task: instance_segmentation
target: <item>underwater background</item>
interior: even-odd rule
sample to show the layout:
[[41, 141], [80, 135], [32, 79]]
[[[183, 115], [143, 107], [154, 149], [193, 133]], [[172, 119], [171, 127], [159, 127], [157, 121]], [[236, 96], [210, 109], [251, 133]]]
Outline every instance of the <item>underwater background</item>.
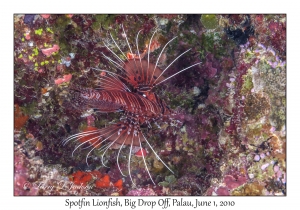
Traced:
[[[286, 195], [286, 15], [266, 14], [220, 15], [204, 14], [114, 15], [96, 14], [52, 15], [14, 14], [14, 195], [192, 195]], [[172, 170], [174, 174], [169, 171], [145, 144], [147, 165], [155, 183], [154, 185], [147, 174], [143, 159], [136, 153], [131, 154], [131, 170], [134, 186], [128, 176], [122, 176], [116, 164], [119, 150], [121, 168], [126, 171], [129, 152], [129, 147], [118, 149], [109, 149], [105, 157], [105, 164], [110, 168], [102, 166], [101, 157], [102, 153], [95, 150], [90, 155], [86, 164], [87, 151], [79, 148], [72, 156], [77, 141], [62, 146], [62, 141], [70, 136], [83, 131], [91, 124], [100, 129], [119, 120], [123, 113], [98, 113], [93, 110], [73, 110], [64, 103], [70, 99], [69, 86], [74, 84], [90, 88], [97, 88], [97, 78], [102, 73], [94, 69], [104, 69], [114, 72], [114, 68], [102, 54], [112, 57], [104, 42], [113, 47], [112, 36], [124, 53], [129, 51], [125, 36], [131, 46], [136, 46], [136, 37], [140, 29], [139, 44], [141, 50], [149, 44], [154, 48], [149, 59], [155, 62], [164, 45], [176, 35], [177, 39], [168, 46], [160, 57], [159, 64], [163, 70], [182, 53], [189, 49], [187, 53], [175, 61], [165, 74], [169, 76], [195, 63], [201, 63], [178, 75], [153, 90], [177, 114], [178, 124], [158, 122], [142, 129], [151, 145], [160, 157]], [[156, 28], [155, 45], [151, 45], [150, 40]], [[116, 47], [114, 51], [124, 59]]]

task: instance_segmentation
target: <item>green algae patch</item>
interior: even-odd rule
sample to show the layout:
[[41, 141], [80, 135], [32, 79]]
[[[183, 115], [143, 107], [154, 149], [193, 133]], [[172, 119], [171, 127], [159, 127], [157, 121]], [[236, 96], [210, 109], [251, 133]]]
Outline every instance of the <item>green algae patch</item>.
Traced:
[[203, 16], [202, 14], [200, 21], [201, 19], [201, 22], [206, 29], [215, 29], [218, 25], [218, 20], [216, 16], [217, 15], [211, 14], [204, 14]]
[[168, 187], [173, 184], [177, 181], [174, 175], [169, 175], [171, 176], [166, 176], [165, 179], [165, 181], [160, 182], [157, 184], [164, 187]]
[[43, 29], [41, 28], [36, 30], [35, 29], [35, 34], [41, 36], [43, 32]]
[[94, 18], [94, 22], [92, 24], [92, 29], [95, 30], [100, 30], [101, 26], [102, 27], [106, 30], [109, 30], [110, 25], [112, 25], [114, 23], [115, 15], [99, 14], [100, 15], [95, 15]]
[[247, 74], [242, 76], [243, 78], [243, 85], [241, 91], [242, 94], [244, 95], [251, 92], [252, 88], [254, 87], [253, 85], [251, 72], [249, 70]]

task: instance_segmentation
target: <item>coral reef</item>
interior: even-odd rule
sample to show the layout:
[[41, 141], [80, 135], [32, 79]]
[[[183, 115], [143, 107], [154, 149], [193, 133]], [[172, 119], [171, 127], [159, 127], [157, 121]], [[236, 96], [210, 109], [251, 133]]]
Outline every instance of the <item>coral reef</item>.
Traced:
[[[34, 14], [19, 15], [14, 14], [14, 195], [126, 195], [130, 196], [161, 195], [235, 195], [239, 196], [286, 195], [286, 17], [282, 14], [220, 15], [216, 14], [196, 15], [171, 15], [165, 14], [136, 15], [76, 14], [72, 15]], [[102, 163], [100, 145], [94, 147], [92, 152], [83, 148], [76, 148], [78, 142], [83, 144], [89, 142], [89, 146], [93, 146], [95, 134], [78, 137], [69, 144], [63, 145], [63, 140], [79, 132], [92, 132], [116, 122], [120, 119], [122, 113], [100, 113], [92, 109], [80, 109], [70, 102], [71, 97], [70, 86], [75, 85], [90, 88], [97, 88], [101, 77], [106, 73], [98, 69], [120, 73], [104, 55], [112, 58], [114, 53], [122, 59], [130, 59], [136, 57], [137, 43], [141, 54], [148, 60], [148, 47], [151, 52], [149, 59], [151, 63], [156, 63], [159, 68], [164, 69], [172, 63], [165, 76], [171, 76], [192, 64], [201, 63], [156, 87], [154, 91], [176, 113], [172, 122], [165, 120], [140, 128], [153, 148], [174, 174], [172, 174], [150, 149], [147, 144], [132, 148], [131, 163], [131, 181], [127, 163], [130, 147], [108, 149]], [[168, 45], [160, 56], [161, 49], [175, 36], [174, 41]], [[153, 178], [154, 185], [148, 175], [147, 169]], [[190, 48], [182, 57], [176, 58]], [[135, 39], [139, 32], [139, 41]], [[116, 43], [122, 51], [116, 49]], [[127, 39], [132, 51], [128, 48]], [[127, 33], [123, 33], [122, 26]]]

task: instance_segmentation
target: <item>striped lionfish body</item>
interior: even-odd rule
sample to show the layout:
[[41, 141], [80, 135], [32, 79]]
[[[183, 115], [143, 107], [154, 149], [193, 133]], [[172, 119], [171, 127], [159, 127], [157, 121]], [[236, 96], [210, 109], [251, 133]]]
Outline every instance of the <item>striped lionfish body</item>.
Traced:
[[[71, 101], [75, 107], [80, 107], [86, 109], [95, 109], [100, 112], [105, 113], [122, 111], [124, 115], [119, 122], [100, 129], [93, 127], [89, 127], [83, 132], [71, 136], [63, 141], [64, 144], [72, 140], [78, 140], [78, 144], [74, 150], [73, 153], [80, 147], [87, 144], [90, 149], [86, 157], [86, 162], [88, 165], [88, 158], [92, 151], [96, 149], [103, 151], [101, 159], [103, 165], [106, 166], [103, 160], [104, 156], [108, 149], [115, 145], [119, 146], [117, 158], [117, 165], [121, 174], [124, 175], [119, 164], [119, 154], [125, 144], [129, 146], [129, 151], [127, 167], [130, 180], [134, 184], [131, 174], [131, 156], [133, 153], [133, 147], [137, 147], [141, 148], [144, 141], [146, 144], [167, 169], [174, 173], [158, 155], [150, 144], [141, 130], [141, 125], [146, 124], [150, 126], [150, 123], [160, 120], [167, 120], [172, 118], [172, 110], [153, 92], [153, 88], [176, 75], [200, 63], [196, 63], [167, 78], [163, 76], [165, 72], [177, 59], [190, 50], [190, 49], [180, 55], [162, 71], [158, 66], [159, 59], [167, 45], [177, 37], [171, 39], [162, 49], [155, 64], [149, 62], [150, 46], [156, 30], [153, 34], [147, 47], [142, 54], [139, 53], [138, 42], [139, 31], [136, 37], [136, 45], [138, 54], [133, 53], [126, 36], [125, 36], [130, 52], [125, 55], [115, 41], [111, 35], [111, 37], [115, 45], [122, 54], [127, 58], [123, 60], [104, 43], [105, 47], [114, 55], [113, 59], [103, 54], [103, 55], [114, 67], [123, 73], [119, 74], [105, 70], [101, 70], [100, 85], [98, 89], [87, 88], [71, 86], [70, 91], [72, 97]], [[145, 167], [151, 181], [155, 184], [148, 169], [145, 158], [145, 155], [142, 151], [142, 156]], [[147, 54], [148, 59], [144, 59]]]

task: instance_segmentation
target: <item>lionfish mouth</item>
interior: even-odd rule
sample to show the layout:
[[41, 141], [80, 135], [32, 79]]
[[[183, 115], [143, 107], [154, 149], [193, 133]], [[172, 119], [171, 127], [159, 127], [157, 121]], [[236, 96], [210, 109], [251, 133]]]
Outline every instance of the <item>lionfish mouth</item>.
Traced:
[[[118, 123], [110, 125], [107, 127], [99, 129], [95, 127], [89, 126], [80, 133], [73, 135], [62, 141], [63, 146], [74, 140], [78, 143], [72, 153], [72, 157], [79, 148], [88, 150], [85, 160], [88, 166], [88, 159], [94, 150], [102, 151], [101, 162], [104, 167], [109, 167], [103, 162], [108, 149], [118, 148], [117, 159], [117, 166], [121, 174], [125, 176], [119, 161], [121, 150], [128, 144], [129, 150], [127, 164], [128, 175], [133, 185], [136, 185], [132, 177], [131, 168], [131, 158], [136, 147], [137, 148], [143, 149], [142, 143], [149, 147], [158, 160], [172, 173], [174, 173], [168, 165], [159, 156], [147, 139], [140, 127], [143, 123], [151, 127], [150, 123], [165, 119], [171, 119], [170, 108], [152, 92], [152, 88], [191, 68], [199, 64], [197, 63], [189, 66], [166, 78], [163, 76], [172, 64], [191, 49], [189, 49], [182, 53], [176, 58], [162, 71], [158, 66], [159, 61], [165, 49], [176, 37], [173, 38], [165, 44], [160, 53], [155, 64], [149, 62], [151, 49], [153, 38], [157, 30], [155, 30], [146, 49], [140, 54], [138, 43], [140, 31], [136, 34], [136, 44], [137, 54], [134, 54], [128, 40], [122, 24], [123, 32], [130, 52], [125, 55], [110, 33], [110, 36], [115, 46], [126, 59], [126, 60], [121, 59], [115, 52], [108, 47], [108, 43], [103, 45], [115, 56], [111, 58], [102, 53], [102, 54], [111, 64], [116, 70], [120, 70], [123, 74], [119, 74], [106, 70], [94, 69], [102, 72], [100, 79], [100, 87], [96, 90], [87, 88], [69, 87], [74, 93], [71, 100], [74, 100], [74, 106], [79, 106], [82, 108], [91, 108], [96, 109], [103, 113], [124, 111], [124, 115]], [[142, 160], [148, 175], [153, 184], [155, 185], [146, 160], [146, 156], [145, 152], [141, 152]], [[127, 81], [127, 84], [121, 81]], [[134, 88], [135, 92], [131, 91]], [[127, 85], [131, 86], [130, 89]]]

